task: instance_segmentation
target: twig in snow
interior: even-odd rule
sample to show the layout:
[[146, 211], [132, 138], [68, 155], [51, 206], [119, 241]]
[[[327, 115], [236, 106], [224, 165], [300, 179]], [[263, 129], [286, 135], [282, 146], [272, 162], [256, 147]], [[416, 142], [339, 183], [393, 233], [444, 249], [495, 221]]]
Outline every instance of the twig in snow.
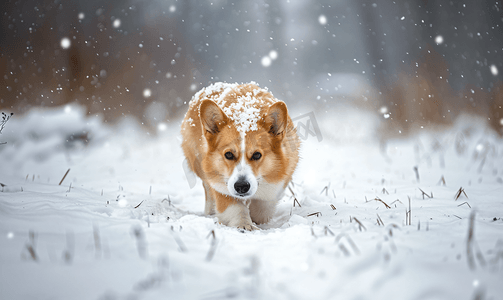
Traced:
[[307, 217], [313, 216], [316, 215], [318, 217], [322, 216], [321, 212], [313, 212], [315, 213], [308, 214]]
[[[2, 113], [2, 118], [0, 120], [0, 133], [1, 135], [3, 128], [4, 130], [5, 125], [13, 115], [13, 113], [7, 114], [3, 112]], [[0, 142], [0, 145], [6, 144], [8, 142]]]
[[69, 168], [64, 175], [59, 184], [60, 186], [64, 180], [69, 172], [70, 170], [70, 168]]

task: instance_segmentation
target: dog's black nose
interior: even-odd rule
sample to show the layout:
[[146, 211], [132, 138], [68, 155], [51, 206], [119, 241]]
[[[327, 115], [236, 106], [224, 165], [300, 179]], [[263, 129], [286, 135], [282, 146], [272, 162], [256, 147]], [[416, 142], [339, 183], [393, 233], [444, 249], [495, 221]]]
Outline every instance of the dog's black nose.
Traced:
[[239, 180], [234, 184], [234, 188], [238, 194], [244, 194], [249, 191], [250, 187], [250, 185], [247, 181], [243, 180]]

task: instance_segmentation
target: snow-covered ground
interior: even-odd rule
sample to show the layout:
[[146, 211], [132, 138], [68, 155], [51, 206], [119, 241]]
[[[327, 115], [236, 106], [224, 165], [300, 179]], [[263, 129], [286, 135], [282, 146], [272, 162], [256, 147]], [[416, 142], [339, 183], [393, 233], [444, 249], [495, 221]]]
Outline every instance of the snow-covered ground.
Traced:
[[[0, 299], [393, 299], [501, 299], [503, 292], [503, 144], [479, 121], [465, 117], [453, 127], [439, 132], [428, 131], [411, 138], [380, 144], [373, 138], [376, 119], [349, 109], [338, 118], [317, 115], [323, 136], [322, 142], [311, 136], [304, 141], [301, 160], [292, 187], [297, 204], [289, 191], [279, 204], [276, 217], [259, 231], [243, 232], [217, 224], [215, 219], [203, 215], [204, 193], [200, 182], [191, 190], [183, 171], [178, 122], [171, 123], [154, 138], [129, 120], [114, 126], [104, 126], [99, 119], [84, 117], [81, 107], [69, 106], [61, 109], [35, 111], [11, 119], [0, 136], [0, 165]], [[463, 192], [455, 199], [461, 187]]]

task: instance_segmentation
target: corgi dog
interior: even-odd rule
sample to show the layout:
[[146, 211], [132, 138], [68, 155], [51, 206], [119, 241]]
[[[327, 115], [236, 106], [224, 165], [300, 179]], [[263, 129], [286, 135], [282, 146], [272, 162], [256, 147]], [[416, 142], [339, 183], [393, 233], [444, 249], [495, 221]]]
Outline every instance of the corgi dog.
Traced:
[[219, 223], [229, 226], [247, 230], [259, 229], [254, 224], [267, 223], [274, 214], [277, 203], [282, 197], [285, 189], [291, 180], [299, 159], [300, 140], [290, 117], [285, 103], [276, 99], [267, 89], [262, 89], [255, 82], [244, 84], [215, 83], [196, 93], [190, 102], [189, 107], [181, 126], [182, 146], [188, 169], [196, 174], [202, 181], [205, 192], [205, 215], [217, 215]]

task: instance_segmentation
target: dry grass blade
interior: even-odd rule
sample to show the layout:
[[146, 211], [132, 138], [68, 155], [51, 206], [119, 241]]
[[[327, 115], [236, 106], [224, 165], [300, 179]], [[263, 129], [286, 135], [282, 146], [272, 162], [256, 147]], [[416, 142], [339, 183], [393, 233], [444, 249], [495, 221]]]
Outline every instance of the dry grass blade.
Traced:
[[454, 198], [456, 199], [454, 200], [458, 200], [459, 196], [460, 197], [463, 193], [467, 199], [468, 197], [463, 188], [461, 186], [460, 188], [456, 193]]
[[299, 207], [302, 207], [297, 199], [295, 194], [290, 186], [288, 186], [289, 191], [292, 193], [292, 197], [294, 198], [293, 207], [295, 207], [295, 203], [297, 203]]
[[308, 214], [307, 217], [308, 217], [316, 215], [318, 217], [322, 216], [322, 213], [320, 212], [313, 212], [315, 213]]
[[431, 196], [426, 193], [420, 188], [417, 188], [422, 192], [422, 196], [424, 200], [425, 198], [424, 199], [425, 196], [429, 198], [433, 198], [433, 197], [432, 193]]
[[330, 204], [330, 207], [333, 209], [331, 210], [336, 210], [336, 207], [332, 204]]
[[38, 259], [37, 254], [36, 256], [35, 248], [34, 250], [33, 245], [28, 245], [27, 243], [26, 248], [27, 250], [30, 255], [31, 258], [35, 261], [39, 260]]
[[347, 251], [347, 255], [345, 256], [349, 256], [350, 253], [348, 252], [346, 246], [345, 248], [342, 242], [342, 238], [346, 238], [347, 241], [353, 250], [354, 253], [359, 255], [360, 253], [359, 249], [358, 248], [354, 242], [350, 237], [350, 236], [345, 233], [340, 233], [336, 238], [336, 243], [338, 243], [342, 251], [342, 247], [343, 248]]
[[411, 225], [411, 201], [410, 197], [408, 197], [409, 203], [409, 225]]
[[138, 205], [134, 207], [134, 209], [138, 208], [144, 201], [143, 199]]
[[316, 234], [314, 232], [313, 227], [311, 227], [311, 233], [313, 237], [317, 238]]
[[101, 241], [99, 232], [99, 228], [95, 225], [93, 228], [93, 235], [95, 246], [95, 256], [96, 258], [100, 258], [101, 256]]
[[446, 186], [446, 182], [444, 177], [443, 174], [437, 185], [441, 185], [442, 184], [444, 186]]
[[409, 203], [409, 210], [404, 211], [406, 212], [405, 219], [405, 225], [408, 226], [406, 225], [411, 225], [411, 201], [410, 197], [408, 197]]
[[366, 230], [367, 230], [365, 226], [355, 217], [351, 218], [356, 221], [354, 222], [357, 222], [359, 226], [359, 230], [362, 231], [362, 228]]
[[334, 233], [327, 227], [329, 226], [325, 226], [324, 229], [324, 233], [326, 236], [329, 232], [333, 237], [334, 235]]
[[387, 209], [390, 209], [391, 207], [378, 197], [377, 197], [373, 200], [380, 202], [384, 204]]
[[212, 260], [216, 251], [216, 247], [218, 242], [216, 238], [216, 235], [214, 230], [213, 230], [208, 234], [207, 238], [212, 237], [211, 241], [211, 245], [206, 257], [206, 261], [208, 262]]
[[59, 183], [60, 186], [68, 174], [70, 170], [70, 167], [66, 172], [63, 177]]
[[131, 229], [136, 239], [137, 250], [140, 258], [145, 259], [146, 259], [148, 255], [147, 248], [147, 244], [145, 234], [141, 226], [136, 226]]
[[469, 203], [465, 201], [465, 202], [462, 203], [458, 205], [458, 207], [466, 204], [470, 209], [471, 207]]
[[398, 199], [394, 201], [389, 205], [392, 205], [397, 202], [404, 204]]
[[182, 240], [180, 238], [175, 232], [173, 227], [172, 225], [171, 229], [173, 237], [175, 241], [178, 245], [181, 252], [186, 252], [188, 251]]
[[473, 253], [474, 233], [475, 210], [473, 210], [470, 214], [469, 226], [467, 240], [466, 248], [468, 264], [470, 268], [470, 269], [474, 270], [476, 268], [474, 255]]
[[384, 188], [382, 190], [382, 194], [388, 194], [389, 196], [389, 192]]
[[345, 244], [339, 243], [338, 245], [340, 249], [343, 253], [346, 256], [350, 256], [350, 253], [344, 245]]
[[328, 185], [324, 187], [320, 193], [320, 196], [324, 191], [327, 197], [328, 195], [328, 191], [330, 186], [330, 182]]
[[377, 215], [377, 219], [378, 225], [383, 226], [385, 226], [384, 223], [378, 214]]
[[413, 169], [415, 173], [417, 181], [418, 182], [420, 182], [420, 179], [419, 175], [418, 168], [417, 166], [414, 166]]

